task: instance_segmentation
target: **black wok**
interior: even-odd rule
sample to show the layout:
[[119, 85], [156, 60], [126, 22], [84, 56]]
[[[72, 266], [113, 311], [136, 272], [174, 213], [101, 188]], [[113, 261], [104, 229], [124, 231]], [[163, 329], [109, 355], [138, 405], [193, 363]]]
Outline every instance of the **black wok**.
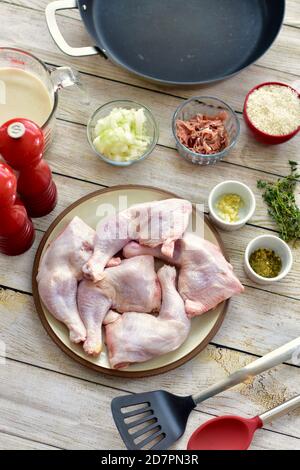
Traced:
[[[117, 64], [138, 76], [164, 84], [180, 84], [187, 85], [207, 83], [223, 79], [237, 73], [259, 59], [268, 49], [275, 39], [282, 25], [285, 7], [285, 0], [77, 0], [59, 0], [48, 5], [46, 11], [47, 22], [51, 33], [58, 46], [67, 54], [75, 56], [93, 55], [100, 52]], [[66, 43], [58, 27], [56, 20], [56, 10], [78, 8], [86, 28], [96, 47], [74, 48]]]

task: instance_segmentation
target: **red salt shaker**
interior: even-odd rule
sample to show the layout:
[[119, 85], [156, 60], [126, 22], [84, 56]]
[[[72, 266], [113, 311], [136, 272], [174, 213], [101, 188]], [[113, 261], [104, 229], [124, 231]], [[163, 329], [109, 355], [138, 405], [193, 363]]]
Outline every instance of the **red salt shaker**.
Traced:
[[17, 190], [21, 197], [24, 203], [28, 213], [32, 217], [41, 217], [50, 213], [56, 205], [57, 201], [57, 188], [52, 178], [52, 174], [49, 165], [43, 160], [44, 142], [44, 138], [42, 130], [32, 121], [24, 119], [14, 119], [4, 124], [0, 129], [0, 153], [9, 165], [19, 172]]
[[24, 204], [18, 199], [16, 194], [17, 184], [17, 180], [15, 175], [10, 167], [4, 163], [0, 161], [0, 252], [6, 255], [14, 256], [22, 254], [32, 246], [35, 236], [34, 228], [32, 223], [27, 214]]

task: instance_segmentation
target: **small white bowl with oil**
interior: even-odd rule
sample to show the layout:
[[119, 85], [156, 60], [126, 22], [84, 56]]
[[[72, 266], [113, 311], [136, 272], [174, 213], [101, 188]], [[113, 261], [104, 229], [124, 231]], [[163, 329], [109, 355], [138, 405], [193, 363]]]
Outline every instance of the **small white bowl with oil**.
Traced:
[[[214, 187], [209, 196], [208, 202], [210, 217], [215, 224], [220, 228], [227, 231], [233, 231], [242, 228], [251, 218], [255, 212], [256, 204], [255, 196], [250, 188], [246, 185], [238, 181], [231, 180], [227, 180]], [[223, 197], [228, 195], [230, 200], [232, 195], [235, 196], [239, 196], [240, 200], [240, 204], [234, 221], [232, 221], [232, 214], [230, 205], [222, 211], [217, 207], [222, 201], [224, 207], [224, 202]]]

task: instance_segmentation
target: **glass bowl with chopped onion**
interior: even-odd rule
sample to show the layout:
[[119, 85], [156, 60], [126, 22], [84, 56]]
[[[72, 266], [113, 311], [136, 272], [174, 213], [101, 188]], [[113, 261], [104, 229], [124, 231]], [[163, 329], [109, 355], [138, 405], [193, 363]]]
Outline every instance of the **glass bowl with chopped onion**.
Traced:
[[195, 164], [204, 165], [214, 164], [223, 159], [236, 144], [240, 133], [240, 124], [237, 116], [233, 109], [223, 101], [217, 98], [208, 96], [196, 96], [182, 103], [175, 112], [172, 125], [173, 132], [176, 142], [176, 146], [179, 154], [189, 161]]
[[300, 131], [300, 94], [293, 88], [286, 84], [278, 82], [266, 82], [256, 86], [250, 90], [246, 97], [244, 105], [244, 117], [247, 124], [254, 136], [259, 142], [272, 145], [284, 143], [294, 137]]
[[107, 103], [96, 110], [91, 117], [87, 126], [87, 136], [91, 147], [100, 158], [111, 165], [122, 167], [127, 167], [148, 157], [154, 149], [158, 141], [159, 133], [158, 127], [154, 117], [150, 110], [145, 106], [133, 101], [127, 100], [115, 100]]

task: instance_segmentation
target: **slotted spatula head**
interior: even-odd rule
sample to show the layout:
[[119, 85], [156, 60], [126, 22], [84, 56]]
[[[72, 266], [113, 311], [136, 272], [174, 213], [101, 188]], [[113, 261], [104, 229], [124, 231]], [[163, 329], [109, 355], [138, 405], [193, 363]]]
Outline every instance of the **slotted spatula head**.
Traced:
[[135, 394], [118, 397], [113, 400], [111, 405], [113, 417], [120, 434], [126, 446], [130, 450], [141, 450], [145, 449], [162, 450], [166, 450], [181, 437], [185, 430], [188, 417], [190, 413], [196, 406], [191, 396], [183, 397], [176, 396], [164, 391], [160, 390], [158, 391]]

